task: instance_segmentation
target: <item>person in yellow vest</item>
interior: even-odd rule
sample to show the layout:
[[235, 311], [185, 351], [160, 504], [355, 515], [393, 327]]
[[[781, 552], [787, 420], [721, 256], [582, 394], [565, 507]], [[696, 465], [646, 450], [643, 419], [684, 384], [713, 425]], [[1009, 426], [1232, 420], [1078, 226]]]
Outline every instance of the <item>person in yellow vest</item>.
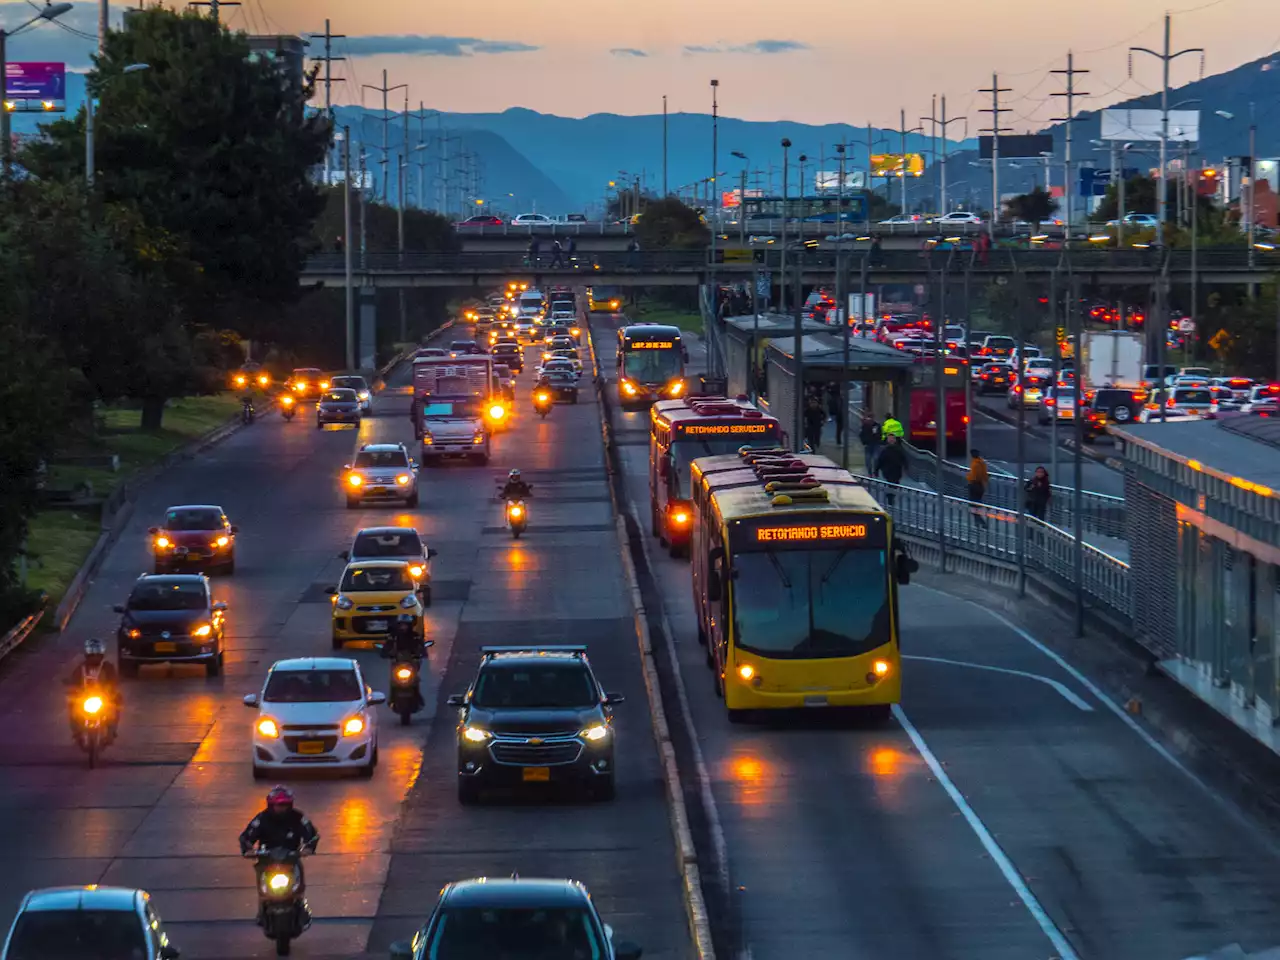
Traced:
[[897, 437], [901, 441], [904, 439], [905, 433], [903, 426], [894, 416], [888, 415], [882, 424], [881, 433], [882, 439], [885, 440], [891, 436]]

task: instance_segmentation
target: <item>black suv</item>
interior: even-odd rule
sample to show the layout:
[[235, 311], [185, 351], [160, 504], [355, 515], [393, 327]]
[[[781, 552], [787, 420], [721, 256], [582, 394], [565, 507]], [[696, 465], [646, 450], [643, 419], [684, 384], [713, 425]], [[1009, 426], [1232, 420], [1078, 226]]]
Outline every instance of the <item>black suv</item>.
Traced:
[[450, 696], [447, 704], [457, 707], [458, 797], [463, 804], [475, 803], [484, 787], [558, 783], [581, 787], [596, 799], [609, 800], [615, 795], [613, 709], [624, 697], [604, 692], [591, 669], [583, 646], [556, 645], [531, 647], [502, 646], [481, 648], [481, 660], [474, 682], [465, 694]]
[[138, 578], [126, 603], [113, 608], [122, 617], [117, 631], [118, 669], [121, 676], [136, 676], [140, 665], [146, 663], [203, 663], [209, 677], [218, 676], [222, 672], [224, 652], [224, 626], [226, 603], [213, 601], [208, 578], [199, 574], [144, 575]]
[[614, 939], [613, 931], [601, 918], [586, 887], [574, 880], [513, 877], [456, 881], [445, 886], [430, 918], [411, 941], [392, 942], [389, 953], [391, 960], [412, 960], [427, 957], [596, 957], [602, 960], [639, 960], [643, 949], [633, 944]]
[[1105, 417], [1106, 421], [1124, 424], [1137, 420], [1146, 398], [1144, 391], [1111, 387], [1106, 387], [1095, 390], [1091, 403], [1092, 409]]
[[491, 350], [495, 363], [502, 363], [514, 372], [518, 373], [523, 372], [524, 365], [522, 349], [518, 343], [502, 341], [495, 344]]

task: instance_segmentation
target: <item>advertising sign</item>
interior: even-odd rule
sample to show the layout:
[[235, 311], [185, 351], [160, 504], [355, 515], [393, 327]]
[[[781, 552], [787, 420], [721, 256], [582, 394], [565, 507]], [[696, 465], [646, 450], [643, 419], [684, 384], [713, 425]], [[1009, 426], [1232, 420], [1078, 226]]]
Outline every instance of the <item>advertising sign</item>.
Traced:
[[[815, 187], [818, 192], [837, 192], [841, 189], [840, 174], [838, 170], [835, 171], [820, 171], [815, 174]], [[850, 171], [846, 170], [843, 186], [845, 190], [859, 190], [864, 187], [866, 178], [864, 171]]]
[[[999, 139], [998, 151], [1000, 159], [1040, 159], [1044, 153], [1053, 153], [1054, 149], [1053, 137], [1049, 135], [1036, 134], [1034, 135], [1002, 135]], [[989, 136], [979, 136], [980, 159], [991, 160], [993, 153], [993, 138]]]
[[[1161, 111], [1144, 109], [1106, 109], [1101, 112], [1101, 140], [1158, 142], [1161, 138]], [[1199, 120], [1200, 114], [1198, 110], [1176, 110], [1168, 112], [1168, 140], [1179, 142], [1194, 142], [1199, 140]]]
[[887, 154], [871, 156], [871, 177], [903, 177], [904, 166], [908, 176], [918, 177], [923, 174], [924, 166], [923, 155], [917, 153], [904, 155]]
[[5, 101], [12, 113], [35, 112], [64, 112], [66, 95], [65, 63], [60, 62], [7, 62], [5, 66]]

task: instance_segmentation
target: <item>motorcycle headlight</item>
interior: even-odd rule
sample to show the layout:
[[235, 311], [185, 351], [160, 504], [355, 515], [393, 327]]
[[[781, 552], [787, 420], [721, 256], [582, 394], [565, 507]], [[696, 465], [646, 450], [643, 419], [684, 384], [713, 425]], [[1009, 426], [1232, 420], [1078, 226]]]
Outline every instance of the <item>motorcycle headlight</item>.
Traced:
[[407, 609], [412, 609], [416, 607], [416, 598], [411, 593], [402, 598], [400, 602], [400, 607]]
[[353, 608], [354, 604], [350, 598], [344, 595], [338, 595], [335, 602], [336, 608], [343, 610], [349, 610]]
[[355, 736], [361, 734], [365, 729], [365, 722], [363, 718], [359, 716], [352, 716], [343, 724], [343, 732], [344, 736]]
[[192, 635], [196, 637], [207, 637], [211, 635], [211, 624], [201, 624], [192, 631]]
[[485, 741], [492, 736], [489, 732], [480, 728], [468, 726], [464, 729], [463, 734], [464, 738], [469, 741], [475, 743], [480, 743]]
[[580, 736], [589, 741], [600, 741], [605, 739], [609, 736], [610, 732], [609, 728], [603, 724], [596, 724], [585, 729], [580, 732]]
[[395, 677], [398, 681], [407, 682], [413, 678], [413, 670], [407, 666], [400, 666], [395, 672]]
[[95, 715], [103, 709], [104, 703], [102, 698], [95, 695], [86, 698], [82, 703], [82, 709], [84, 713], [91, 715]]
[[513, 517], [519, 517], [523, 515], [523, 508], [518, 505], [513, 505], [509, 507], [508, 513]]
[[267, 875], [264, 879], [264, 884], [270, 892], [277, 894], [282, 894], [288, 891], [292, 886], [294, 882], [294, 875], [283, 871], [275, 871]]
[[278, 726], [274, 720], [268, 717], [261, 717], [256, 726], [257, 732], [262, 736], [267, 738], [274, 739], [279, 737], [279, 730]]

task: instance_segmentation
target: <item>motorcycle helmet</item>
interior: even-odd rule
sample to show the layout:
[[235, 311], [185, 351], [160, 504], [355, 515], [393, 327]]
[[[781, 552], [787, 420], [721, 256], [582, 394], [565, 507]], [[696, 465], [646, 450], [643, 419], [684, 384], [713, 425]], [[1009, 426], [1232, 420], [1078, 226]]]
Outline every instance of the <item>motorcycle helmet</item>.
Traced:
[[519, 469], [512, 469], [509, 473], [508, 480], [513, 482], [518, 481], [522, 478]]
[[277, 785], [270, 790], [266, 797], [266, 807], [271, 813], [280, 814], [289, 812], [293, 809], [294, 795], [290, 789], [282, 785]]
[[97, 638], [91, 638], [85, 641], [84, 648], [84, 654], [87, 659], [96, 658], [99, 662], [104, 658], [106, 653], [105, 646], [102, 640]]

